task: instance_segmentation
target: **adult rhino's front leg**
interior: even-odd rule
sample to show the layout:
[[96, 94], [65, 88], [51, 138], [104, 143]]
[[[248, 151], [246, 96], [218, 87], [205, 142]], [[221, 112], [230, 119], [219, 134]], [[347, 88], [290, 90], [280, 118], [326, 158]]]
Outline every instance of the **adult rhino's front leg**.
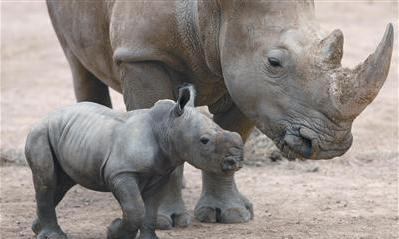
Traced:
[[191, 217], [188, 213], [186, 209], [185, 204], [182, 197], [183, 179], [183, 165], [178, 167], [177, 167], [169, 178], [169, 181], [163, 190], [164, 190], [162, 200], [158, 210], [157, 223], [157, 229], [169, 229], [173, 227], [184, 227], [188, 226], [191, 222]]
[[[173, 99], [173, 88], [170, 82], [169, 76], [164, 66], [158, 63], [152, 62], [143, 62], [139, 63], [122, 63], [121, 68], [121, 72], [123, 84], [123, 96], [127, 110], [132, 110], [151, 107], [155, 102], [161, 99]], [[174, 226], [184, 227], [190, 224], [191, 218], [187, 211], [183, 200], [181, 191], [182, 189], [183, 166], [180, 166], [172, 173], [167, 184], [165, 186], [165, 191], [162, 195], [161, 201], [159, 205], [157, 219], [157, 229], [168, 229]]]
[[[237, 223], [246, 222], [253, 218], [253, 210], [252, 203], [238, 191], [234, 178], [234, 175], [222, 175], [203, 171], [202, 173], [203, 183], [202, 194], [195, 208], [195, 216], [199, 221], [206, 222]], [[244, 141], [248, 136], [253, 126], [253, 125], [241, 112], [236, 106], [232, 106], [228, 111], [214, 115], [214, 119], [222, 128], [240, 133]]]

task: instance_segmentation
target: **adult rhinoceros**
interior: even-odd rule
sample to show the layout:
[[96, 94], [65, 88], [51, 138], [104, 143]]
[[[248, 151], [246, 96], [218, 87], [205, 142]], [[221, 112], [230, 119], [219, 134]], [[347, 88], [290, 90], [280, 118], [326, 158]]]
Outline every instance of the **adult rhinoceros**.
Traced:
[[[108, 86], [122, 93], [128, 110], [152, 106], [159, 99], [176, 98], [176, 87], [187, 81], [195, 86], [198, 92], [196, 105], [208, 105], [216, 122], [226, 129], [238, 132], [245, 138], [255, 125], [272, 139], [286, 156], [319, 159], [327, 159], [342, 155], [352, 144], [351, 125], [354, 120], [375, 97], [385, 81], [389, 70], [393, 41], [393, 26], [389, 24], [381, 42], [374, 53], [354, 69], [342, 68], [340, 64], [343, 52], [343, 34], [339, 29], [326, 36], [315, 21], [314, 1], [251, 1], [235, 0], [117, 1], [59, 1], [47, 0], [49, 11], [56, 32], [72, 70], [76, 97], [78, 101], [93, 101], [111, 107]], [[220, 222], [241, 222], [249, 220], [252, 216], [251, 203], [237, 191], [233, 176], [219, 176], [204, 171], [202, 195], [195, 209], [195, 216], [201, 221]], [[159, 227], [184, 226], [190, 222], [181, 195], [182, 168], [174, 172], [169, 187], [169, 193], [162, 202], [158, 216]]]

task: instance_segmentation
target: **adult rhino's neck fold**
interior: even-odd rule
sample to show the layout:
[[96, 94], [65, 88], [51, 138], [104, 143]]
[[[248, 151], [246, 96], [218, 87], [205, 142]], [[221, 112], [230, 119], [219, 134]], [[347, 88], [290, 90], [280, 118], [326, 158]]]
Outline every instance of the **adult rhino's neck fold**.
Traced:
[[221, 19], [222, 15], [220, 7], [216, 0], [200, 0], [198, 1], [194, 1], [193, 11], [195, 12], [194, 17], [195, 30], [197, 31], [197, 35], [203, 51], [207, 66], [214, 74], [220, 77], [223, 76], [221, 68], [220, 59], [220, 55], [219, 42]]

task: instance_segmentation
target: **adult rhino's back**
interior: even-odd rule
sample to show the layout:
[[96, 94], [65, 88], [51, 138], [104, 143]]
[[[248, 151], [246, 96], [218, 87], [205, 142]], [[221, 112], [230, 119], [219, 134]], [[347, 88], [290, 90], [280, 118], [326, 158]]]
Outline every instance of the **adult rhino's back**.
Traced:
[[52, 1], [47, 1], [49, 13], [59, 40], [69, 61], [78, 61], [88, 70], [107, 85], [122, 93], [121, 77], [120, 61], [141, 62], [157, 62], [164, 66], [173, 76], [178, 81], [183, 78], [187, 81], [192, 82], [196, 75], [208, 75], [206, 64], [201, 53], [193, 49], [197, 47], [189, 33], [190, 20], [185, 16], [189, 14], [183, 1], [152, 1], [144, 2], [116, 1], [112, 2], [100, 1]]
[[[53, 24], [55, 31], [70, 64], [75, 64], [72, 62], [77, 61], [81, 64], [100, 80], [114, 89], [121, 92], [121, 88], [117, 78], [114, 64], [112, 58], [112, 50], [110, 42], [109, 19], [111, 13], [108, 10], [111, 4], [104, 1], [54, 1], [48, 0], [47, 3], [49, 14]], [[72, 68], [73, 74], [80, 74], [76, 70]]]

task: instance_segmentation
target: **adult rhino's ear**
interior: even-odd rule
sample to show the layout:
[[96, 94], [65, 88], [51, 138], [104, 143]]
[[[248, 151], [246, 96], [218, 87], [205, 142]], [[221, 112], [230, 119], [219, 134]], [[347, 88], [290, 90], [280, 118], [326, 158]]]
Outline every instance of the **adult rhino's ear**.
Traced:
[[191, 107], [194, 107], [195, 94], [195, 90], [193, 86], [188, 84], [189, 85], [185, 85], [179, 88], [179, 93], [178, 98], [176, 104], [174, 108], [174, 111], [177, 116], [181, 116], [184, 112], [184, 109], [186, 106], [187, 105]]

